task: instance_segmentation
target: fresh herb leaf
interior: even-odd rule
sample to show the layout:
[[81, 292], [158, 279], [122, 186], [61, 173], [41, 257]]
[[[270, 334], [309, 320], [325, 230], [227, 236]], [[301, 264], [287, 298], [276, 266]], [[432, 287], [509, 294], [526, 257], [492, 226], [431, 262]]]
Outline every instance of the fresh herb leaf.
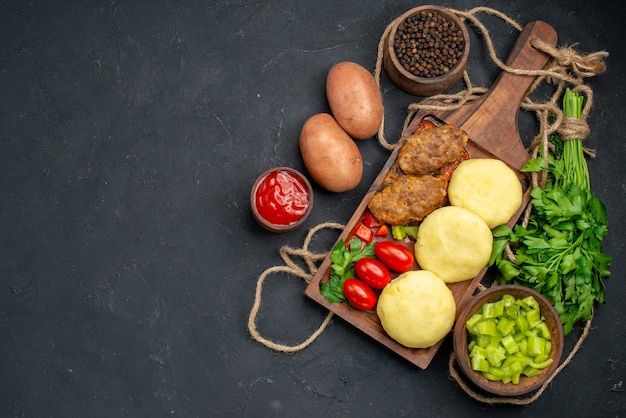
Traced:
[[321, 284], [321, 294], [328, 300], [333, 303], [345, 302], [346, 300], [343, 290], [343, 284], [347, 279], [355, 277], [354, 267], [354, 263], [360, 259], [366, 257], [375, 257], [374, 243], [364, 245], [362, 240], [357, 237], [353, 237], [346, 248], [346, 246], [343, 240], [339, 240], [333, 249], [330, 256], [331, 262], [331, 273], [329, 281]]
[[502, 257], [503, 252], [512, 236], [513, 236], [511, 229], [505, 224], [498, 226], [492, 230], [492, 234], [494, 238], [493, 242], [492, 251], [488, 264], [490, 266], [498, 264]]
[[546, 168], [545, 162], [543, 158], [539, 157], [528, 161], [520, 171], [525, 172], [537, 172], [545, 170]]

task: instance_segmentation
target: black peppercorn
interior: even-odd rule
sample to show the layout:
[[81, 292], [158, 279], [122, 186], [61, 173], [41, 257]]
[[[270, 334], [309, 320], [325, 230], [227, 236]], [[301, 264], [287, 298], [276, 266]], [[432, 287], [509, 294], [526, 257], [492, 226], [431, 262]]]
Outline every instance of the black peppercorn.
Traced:
[[394, 51], [396, 56], [400, 61], [405, 70], [418, 77], [429, 78], [445, 75], [459, 62], [462, 56], [465, 43], [461, 30], [444, 16], [434, 11], [422, 11], [408, 17], [400, 23], [394, 36]]

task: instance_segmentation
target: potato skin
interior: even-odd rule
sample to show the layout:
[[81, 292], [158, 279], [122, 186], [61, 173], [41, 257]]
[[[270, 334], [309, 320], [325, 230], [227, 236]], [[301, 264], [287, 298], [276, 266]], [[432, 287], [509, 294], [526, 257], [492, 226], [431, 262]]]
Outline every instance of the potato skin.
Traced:
[[363, 172], [363, 166], [361, 154], [353, 139], [342, 129], [331, 115], [326, 113], [319, 113], [310, 117], [304, 124], [300, 133], [299, 144], [304, 163], [311, 177], [324, 189], [334, 192], [343, 192], [353, 189], [360, 183]]
[[373, 76], [367, 69], [356, 63], [347, 61], [335, 64], [328, 72], [326, 82], [326, 94], [332, 114], [338, 123], [352, 138], [362, 140], [374, 136], [378, 131], [382, 123], [383, 115], [383, 106], [380, 90]]

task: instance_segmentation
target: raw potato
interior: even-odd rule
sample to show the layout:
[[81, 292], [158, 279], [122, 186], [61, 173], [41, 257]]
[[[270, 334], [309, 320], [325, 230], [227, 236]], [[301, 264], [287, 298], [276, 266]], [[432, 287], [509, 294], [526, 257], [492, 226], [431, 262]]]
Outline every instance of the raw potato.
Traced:
[[322, 187], [333, 192], [343, 192], [353, 189], [360, 183], [363, 172], [362, 158], [359, 150], [353, 139], [340, 127], [332, 116], [326, 113], [320, 113], [310, 117], [303, 126], [300, 135], [299, 144], [304, 163], [311, 177]]
[[448, 188], [449, 201], [452, 205], [462, 207], [480, 216], [491, 229], [508, 222], [521, 206], [523, 193], [521, 183], [514, 171], [503, 162], [496, 159], [471, 159], [463, 162], [457, 167], [452, 176]]
[[377, 313], [385, 330], [389, 336], [404, 346], [411, 348], [426, 348], [432, 346], [444, 337], [452, 328], [456, 314], [456, 304], [452, 293], [443, 281], [432, 272], [425, 270], [417, 270], [401, 274], [384, 288], [378, 300]]
[[367, 69], [354, 62], [341, 62], [334, 65], [328, 73], [326, 81], [326, 93], [331, 111], [338, 124], [354, 139], [366, 139], [375, 135], [381, 126], [383, 115], [383, 107], [381, 94], [373, 76]]
[[491, 230], [479, 216], [463, 208], [452, 206], [447, 206], [435, 210], [425, 218], [419, 228], [415, 248], [415, 257], [421, 268], [433, 272], [447, 283], [459, 282], [473, 278], [487, 265], [491, 254], [493, 240]]

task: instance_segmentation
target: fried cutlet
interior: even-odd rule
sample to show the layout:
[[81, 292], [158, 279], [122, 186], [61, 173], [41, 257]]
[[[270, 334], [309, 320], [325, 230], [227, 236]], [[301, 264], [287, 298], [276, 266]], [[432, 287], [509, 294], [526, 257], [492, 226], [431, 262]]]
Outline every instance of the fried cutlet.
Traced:
[[438, 178], [428, 175], [418, 176], [406, 175], [401, 177], [374, 195], [368, 205], [371, 212], [379, 221], [393, 225], [403, 225], [412, 222], [420, 221], [431, 212], [446, 203], [446, 191], [445, 184]]
[[451, 125], [444, 124], [440, 126], [424, 129], [418, 129], [410, 137], [406, 138], [405, 142], [399, 150], [397, 160], [398, 165], [405, 174], [420, 175], [432, 173], [439, 169], [443, 165], [454, 161], [461, 157], [469, 138], [467, 133], [461, 129]]

